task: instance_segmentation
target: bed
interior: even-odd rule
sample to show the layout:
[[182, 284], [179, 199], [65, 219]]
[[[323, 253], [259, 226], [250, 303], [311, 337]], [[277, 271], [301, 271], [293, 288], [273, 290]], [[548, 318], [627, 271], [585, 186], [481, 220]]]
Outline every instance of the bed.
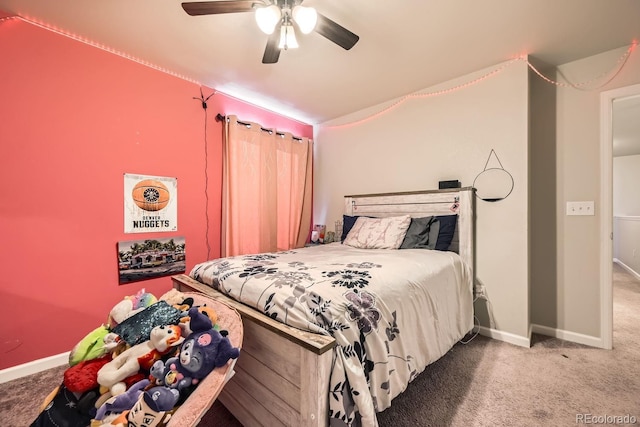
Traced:
[[[379, 218], [396, 223], [408, 215], [412, 223], [431, 216], [438, 216], [442, 221], [455, 215], [455, 229], [448, 250], [409, 249], [373, 249], [339, 242], [267, 254], [257, 254], [206, 261], [195, 266], [189, 275], [179, 275], [172, 278], [177, 290], [202, 292], [235, 308], [241, 315], [244, 327], [243, 351], [235, 366], [235, 373], [218, 398], [243, 425], [334, 426], [377, 426], [376, 414], [390, 406], [392, 401], [429, 364], [440, 358], [473, 328], [474, 238], [474, 188], [460, 189], [345, 196], [345, 221], [354, 217]], [[376, 220], [357, 220], [369, 224]]]

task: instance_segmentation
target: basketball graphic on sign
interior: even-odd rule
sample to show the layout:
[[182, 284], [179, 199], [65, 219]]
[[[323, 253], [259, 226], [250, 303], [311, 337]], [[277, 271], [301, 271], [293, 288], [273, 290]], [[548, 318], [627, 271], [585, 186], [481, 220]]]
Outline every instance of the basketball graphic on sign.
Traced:
[[160, 181], [151, 179], [147, 179], [137, 183], [132, 190], [132, 197], [135, 204], [140, 208], [146, 211], [158, 211], [166, 207], [170, 200], [170, 193], [167, 187]]

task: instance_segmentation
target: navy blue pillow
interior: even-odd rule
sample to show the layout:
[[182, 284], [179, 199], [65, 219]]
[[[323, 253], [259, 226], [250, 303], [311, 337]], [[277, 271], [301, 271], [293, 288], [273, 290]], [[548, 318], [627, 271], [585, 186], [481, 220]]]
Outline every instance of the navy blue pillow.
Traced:
[[457, 215], [446, 215], [442, 216], [437, 216], [440, 225], [439, 232], [435, 248], [436, 250], [447, 251], [453, 239], [457, 222]]
[[356, 220], [357, 220], [358, 216], [353, 216], [343, 215], [343, 228], [341, 238], [341, 242], [343, 242], [347, 236], [349, 232], [355, 224]]

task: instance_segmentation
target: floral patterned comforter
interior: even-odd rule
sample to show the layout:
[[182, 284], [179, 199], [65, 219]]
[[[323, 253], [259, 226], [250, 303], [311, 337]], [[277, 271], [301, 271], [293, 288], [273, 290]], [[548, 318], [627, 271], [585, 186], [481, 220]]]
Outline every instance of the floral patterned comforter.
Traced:
[[442, 356], [473, 327], [472, 286], [469, 270], [456, 253], [419, 249], [394, 250], [374, 249], [358, 249], [338, 243], [334, 243], [281, 252], [240, 256], [209, 261], [196, 265], [191, 272], [190, 276], [282, 322], [297, 328], [334, 337], [337, 341], [335, 362], [330, 378], [330, 426], [377, 426], [376, 413], [389, 407], [393, 399], [428, 365]]

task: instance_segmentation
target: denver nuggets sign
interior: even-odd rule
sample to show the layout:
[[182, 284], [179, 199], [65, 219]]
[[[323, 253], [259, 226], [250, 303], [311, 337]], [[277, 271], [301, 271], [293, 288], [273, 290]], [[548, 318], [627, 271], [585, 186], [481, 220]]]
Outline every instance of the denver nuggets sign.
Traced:
[[125, 233], [177, 231], [177, 179], [173, 178], [126, 174], [124, 174], [124, 203]]

